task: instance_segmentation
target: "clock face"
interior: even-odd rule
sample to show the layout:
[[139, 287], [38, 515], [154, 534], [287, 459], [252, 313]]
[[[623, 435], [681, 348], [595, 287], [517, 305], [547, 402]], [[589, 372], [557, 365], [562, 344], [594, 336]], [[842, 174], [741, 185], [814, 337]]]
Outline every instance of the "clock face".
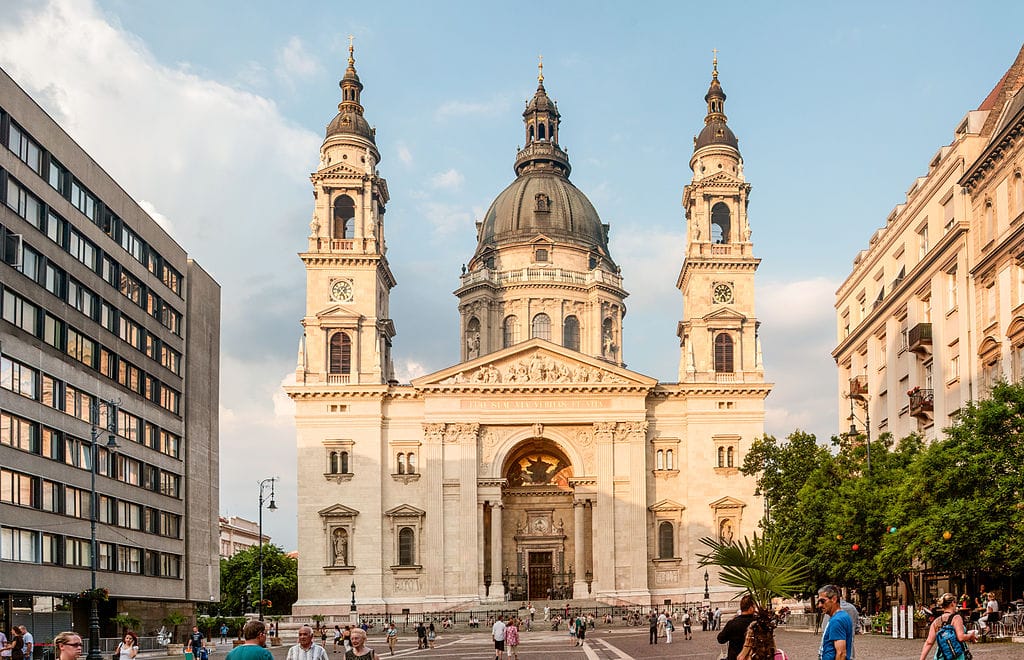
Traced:
[[342, 279], [343, 280], [336, 280], [331, 287], [331, 296], [334, 301], [351, 301], [353, 298], [353, 286], [351, 281]]
[[725, 283], [719, 283], [714, 286], [713, 293], [713, 299], [715, 303], [719, 303], [721, 304], [733, 302], [733, 294], [731, 286]]

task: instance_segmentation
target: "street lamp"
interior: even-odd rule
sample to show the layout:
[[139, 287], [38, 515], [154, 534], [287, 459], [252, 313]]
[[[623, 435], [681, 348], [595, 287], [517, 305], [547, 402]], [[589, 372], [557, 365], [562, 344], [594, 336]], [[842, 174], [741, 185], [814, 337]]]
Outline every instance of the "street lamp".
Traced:
[[[90, 502], [91, 554], [90, 563], [91, 583], [88, 660], [102, 660], [100, 649], [100, 636], [96, 576], [98, 568], [98, 546], [96, 538], [96, 531], [98, 516], [98, 497], [96, 489], [96, 478], [99, 453], [98, 441], [101, 430], [95, 425], [99, 420], [100, 402], [97, 398], [91, 404], [91, 415], [93, 422], [91, 430], [91, 469]], [[118, 446], [116, 439], [116, 412], [117, 404], [112, 401], [107, 401], [107, 430], [109, 434], [106, 446], [108, 452], [113, 452]]]
[[350, 587], [352, 596], [351, 601], [350, 612], [357, 612], [355, 596], [356, 590], [356, 586], [353, 579]]
[[863, 396], [851, 394], [849, 397], [850, 401], [850, 427], [848, 435], [851, 440], [859, 434], [854, 422], [861, 421], [854, 415], [854, 400], [856, 399], [862, 403], [864, 407], [865, 416], [863, 424], [864, 426], [864, 433], [866, 437], [866, 452], [867, 470], [870, 474], [871, 468], [870, 443], [870, 422], [868, 401]]
[[264, 620], [263, 610], [264, 604], [264, 578], [263, 555], [262, 550], [264, 543], [262, 529], [262, 514], [266, 498], [265, 494], [269, 488], [269, 504], [266, 508], [270, 511], [274, 511], [277, 509], [274, 499], [275, 492], [274, 487], [277, 477], [264, 479], [259, 482], [260, 489], [259, 496], [259, 514], [258, 518], [259, 524], [259, 600], [258, 617], [260, 621]]
[[709, 575], [706, 569], [704, 576], [705, 585], [704, 596], [704, 600], [710, 602], [709, 583]]

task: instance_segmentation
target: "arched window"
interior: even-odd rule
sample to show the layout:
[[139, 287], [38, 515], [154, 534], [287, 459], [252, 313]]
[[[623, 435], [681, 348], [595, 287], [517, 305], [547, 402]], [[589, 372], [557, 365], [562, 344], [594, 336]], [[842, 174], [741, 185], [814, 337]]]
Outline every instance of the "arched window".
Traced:
[[415, 531], [410, 527], [404, 527], [399, 530], [398, 559], [398, 565], [403, 566], [411, 566], [415, 564]]
[[533, 319], [531, 336], [534, 337], [550, 341], [551, 337], [551, 325], [550, 318], [547, 314], [539, 313]]
[[580, 351], [580, 329], [579, 322], [576, 316], [570, 315], [565, 318], [563, 322], [563, 345], [571, 350]]
[[515, 315], [509, 315], [504, 319], [503, 326], [503, 347], [507, 348], [519, 343], [519, 329], [518, 320]]
[[339, 452], [333, 450], [330, 454], [330, 464], [329, 469], [330, 473], [335, 474], [339, 473], [340, 469], [340, 459]]
[[718, 447], [718, 461], [717, 463], [718, 467], [725, 467], [725, 447]]
[[330, 360], [329, 367], [329, 373], [334, 374], [351, 374], [351, 340], [346, 332], [338, 332], [331, 336], [329, 356]]
[[406, 472], [405, 456], [404, 453], [397, 453], [397, 474], [405, 474]]
[[349, 457], [349, 453], [346, 451], [342, 451], [340, 454], [340, 474], [350, 474]]
[[659, 449], [656, 453], [656, 470], [664, 470], [664, 451]]
[[715, 337], [714, 358], [715, 371], [719, 373], [731, 373], [734, 371], [733, 364], [733, 341], [731, 337], [728, 333], [722, 332]]
[[666, 469], [671, 470], [675, 469], [674, 462], [674, 453], [672, 449], [666, 450]]
[[726, 453], [727, 458], [726, 459], [726, 463], [727, 467], [734, 467], [734, 447], [728, 447]]
[[658, 527], [658, 550], [659, 558], [664, 559], [670, 559], [674, 557], [674, 532], [672, 523], [663, 520]]
[[406, 457], [407, 473], [410, 474], [416, 474], [416, 457], [415, 453], [409, 452]]
[[544, 140], [546, 139], [545, 132], [545, 124], [542, 123], [538, 125], [538, 139], [540, 140]]
[[711, 220], [712, 243], [728, 243], [730, 239], [730, 212], [728, 207], [725, 203], [719, 202], [712, 207]]
[[529, 125], [529, 141], [532, 142], [534, 141], [534, 129], [533, 125]]
[[342, 195], [334, 200], [334, 224], [332, 237], [336, 239], [341, 239], [352, 238], [354, 234], [354, 225], [355, 205], [353, 199], [347, 195]]

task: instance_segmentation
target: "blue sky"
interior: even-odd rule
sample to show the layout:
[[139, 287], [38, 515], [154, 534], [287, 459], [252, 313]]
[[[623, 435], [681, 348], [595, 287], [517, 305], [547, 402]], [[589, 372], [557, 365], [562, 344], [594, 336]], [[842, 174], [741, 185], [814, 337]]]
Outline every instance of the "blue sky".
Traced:
[[766, 370], [777, 386], [767, 403], [767, 431], [781, 436], [798, 427], [828, 438], [839, 425], [834, 362], [834, 292], [862, 248], [965, 114], [979, 104], [1020, 50], [1024, 4], [1003, 2], [609, 3], [371, 2], [166, 2], [52, 0], [20, 2], [0, 27], [0, 63], [125, 189], [146, 207], [223, 286], [221, 425], [221, 512], [256, 519], [257, 479], [280, 475], [279, 513], [265, 516], [265, 529], [286, 548], [295, 547], [295, 457], [290, 405], [279, 386], [294, 369], [305, 276], [296, 254], [303, 248], [313, 204], [308, 174], [315, 168], [325, 126], [336, 113], [349, 33], [354, 35], [367, 119], [374, 125], [391, 196], [386, 228], [391, 264], [400, 284], [392, 296], [396, 365], [403, 379], [440, 369], [458, 359], [456, 278], [475, 247], [474, 223], [513, 177], [512, 160], [523, 139], [520, 112], [535, 88], [537, 54], [544, 54], [546, 87], [562, 112], [561, 140], [573, 163], [572, 179], [611, 226], [611, 248], [629, 289], [623, 353], [629, 367], [666, 381], [676, 380], [681, 296], [674, 286], [683, 251], [682, 187], [689, 181], [693, 137], [702, 127], [713, 47], [718, 49], [729, 124], [738, 135], [752, 192], [750, 215], [756, 254], [763, 259], [757, 281]]

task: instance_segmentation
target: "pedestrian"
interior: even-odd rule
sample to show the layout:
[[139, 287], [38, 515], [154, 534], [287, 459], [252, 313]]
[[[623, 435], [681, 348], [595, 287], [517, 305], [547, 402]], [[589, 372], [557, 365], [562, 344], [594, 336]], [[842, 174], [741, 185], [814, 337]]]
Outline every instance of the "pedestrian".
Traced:
[[312, 628], [308, 625], [301, 625], [298, 631], [298, 644], [292, 646], [289, 650], [287, 656], [287, 660], [327, 660], [327, 653], [324, 646], [313, 644], [313, 637], [314, 633]]
[[952, 593], [944, 593], [940, 598], [939, 603], [942, 613], [936, 617], [929, 628], [929, 632], [921, 653], [920, 659], [925, 660], [932, 657], [931, 648], [938, 642], [939, 649], [934, 657], [955, 660], [964, 660], [967, 640], [978, 642], [978, 630], [966, 632], [963, 617], [958, 613], [956, 598]]
[[577, 642], [578, 646], [583, 646], [585, 641], [587, 624], [586, 623], [586, 619], [581, 615], [576, 618], [575, 623]]
[[199, 631], [198, 626], [194, 625], [190, 636], [188, 645], [193, 655], [194, 660], [204, 660], [205, 642], [205, 636]]
[[505, 647], [506, 629], [506, 625], [503, 621], [502, 615], [498, 614], [492, 628], [492, 637], [494, 641], [495, 655], [496, 660], [502, 660]]
[[336, 624], [334, 628], [335, 628], [333, 640], [333, 653], [338, 653], [338, 647], [341, 646], [342, 637], [343, 635], [341, 630], [340, 625]]
[[683, 612], [682, 619], [684, 638], [686, 640], [692, 640], [692, 623], [691, 616], [688, 610]]
[[431, 622], [428, 627], [427, 632], [427, 639], [428, 647], [431, 649], [435, 648], [435, 642], [437, 634], [435, 626], [433, 622]]
[[[518, 660], [517, 649], [520, 642], [519, 631], [519, 621], [513, 617], [507, 625], [505, 631], [505, 645], [509, 660]], [[529, 624], [529, 618], [525, 621]]]
[[543, 611], [544, 615], [542, 620], [547, 621], [549, 620], [550, 609], [548, 605], [545, 605]]
[[[319, 629], [321, 641], [321, 647], [325, 649], [326, 645], [327, 632], [326, 627], [321, 624]], [[272, 629], [271, 637], [276, 636], [276, 630], [273, 629], [274, 624], [270, 624], [272, 625]]]
[[343, 652], [347, 655], [348, 651], [352, 650], [351, 637], [351, 626], [347, 624], [343, 630], [342, 637]]
[[[855, 605], [847, 601], [840, 596], [840, 608], [849, 615], [854, 627], [854, 632], [856, 633], [859, 617], [859, 612]], [[856, 658], [855, 647], [855, 636], [850, 639], [847, 651], [848, 657], [852, 658]], [[830, 618], [826, 613], [822, 617], [822, 626], [826, 626]]]
[[33, 636], [27, 629], [25, 625], [21, 625], [19, 628], [23, 642], [23, 649], [24, 657], [31, 660], [33, 656], [34, 642]]
[[243, 644], [233, 648], [228, 654], [225, 660], [274, 660], [273, 656], [266, 647], [267, 630], [263, 621], [252, 620], [243, 625], [242, 632]]
[[574, 646], [578, 645], [577, 636], [576, 619], [567, 617], [566, 620], [567, 629], [569, 637], [570, 645]]
[[818, 590], [817, 606], [830, 617], [822, 635], [819, 653], [819, 660], [852, 660], [853, 632], [853, 623], [847, 613], [841, 609], [838, 587], [827, 585]]
[[361, 628], [357, 627], [352, 629], [350, 638], [352, 647], [346, 654], [346, 660], [378, 660], [374, 650], [365, 646], [367, 639], [367, 632]]
[[713, 616], [713, 630], [721, 630], [721, 620], [722, 612], [720, 607], [716, 607]]
[[[57, 660], [77, 660], [81, 654], [83, 646], [81, 637], [76, 633], [68, 631], [59, 633], [54, 639], [53, 643], [57, 654]], [[16, 634], [21, 632], [15, 629]]]
[[134, 660], [139, 650], [138, 637], [133, 631], [126, 631], [125, 635], [116, 648], [113, 655], [115, 660]]
[[667, 619], [666, 613], [663, 611], [658, 614], [657, 629], [657, 636], [660, 638], [665, 636], [665, 623]]
[[417, 639], [418, 649], [422, 649], [427, 648], [427, 633], [426, 628], [423, 621], [418, 621], [415, 630], [417, 635]]
[[658, 636], [658, 618], [656, 613], [652, 610], [649, 616], [649, 644], [657, 644]]
[[747, 630], [755, 617], [756, 605], [753, 596], [746, 594], [740, 599], [740, 614], [727, 622], [723, 630], [719, 631], [717, 635], [718, 644], [728, 644], [726, 660], [736, 660], [743, 648]]
[[0, 660], [4, 660], [10, 658], [11, 651], [8, 647], [8, 640], [6, 635], [3, 630], [0, 630]]
[[393, 621], [388, 624], [386, 631], [386, 638], [390, 651], [391, 656], [395, 654], [395, 647], [397, 640], [397, 629]]
[[[9, 651], [11, 660], [24, 660], [24, 641], [18, 626], [14, 626], [11, 631], [11, 635], [4, 650]], [[82, 649], [79, 648], [79, 655]], [[80, 638], [78, 643], [81, 643]]]
[[536, 609], [534, 605], [531, 604], [529, 608], [530, 619], [531, 623], [535, 618], [536, 613]]
[[671, 617], [666, 614], [665, 627], [666, 643], [671, 644], [672, 642], [672, 633], [674, 629]]

